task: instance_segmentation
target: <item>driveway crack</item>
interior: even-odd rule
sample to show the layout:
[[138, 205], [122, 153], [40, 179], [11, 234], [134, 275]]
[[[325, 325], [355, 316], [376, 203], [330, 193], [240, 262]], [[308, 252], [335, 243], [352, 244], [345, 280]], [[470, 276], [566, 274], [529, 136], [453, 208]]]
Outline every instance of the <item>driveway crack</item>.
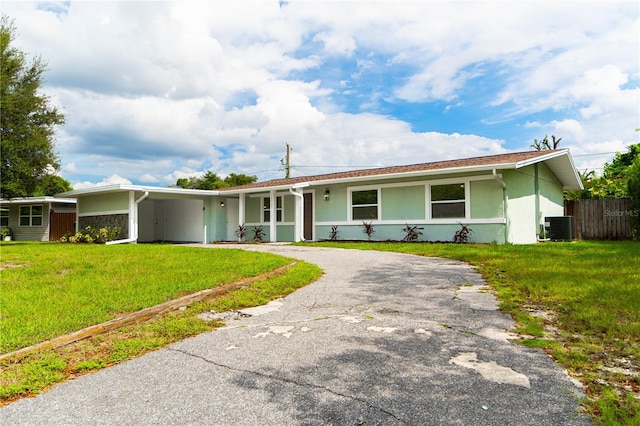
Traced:
[[380, 412], [391, 417], [395, 420], [404, 424], [410, 424], [395, 415], [395, 414], [381, 407], [378, 407], [363, 399], [354, 396], [341, 393], [327, 387], [307, 382], [294, 380], [289, 378], [280, 377], [270, 374], [252, 370], [237, 368], [211, 360], [203, 356], [197, 355], [178, 348], [167, 348], [168, 350], [180, 353], [193, 358], [199, 359], [211, 365], [240, 373], [249, 373], [264, 378], [302, 387], [313, 388], [318, 390], [325, 391], [336, 396], [354, 401], [362, 404], [369, 408]]

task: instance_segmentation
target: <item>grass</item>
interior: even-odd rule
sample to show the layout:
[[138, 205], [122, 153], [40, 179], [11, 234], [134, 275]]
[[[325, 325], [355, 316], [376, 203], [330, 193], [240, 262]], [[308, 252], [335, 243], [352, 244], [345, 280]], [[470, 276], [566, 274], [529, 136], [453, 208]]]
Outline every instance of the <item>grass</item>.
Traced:
[[551, 243], [517, 246], [505, 245], [397, 243], [364, 243], [324, 242], [311, 244], [316, 246], [391, 251], [426, 256], [451, 258], [465, 261], [475, 266], [496, 292], [503, 310], [513, 316], [518, 326], [517, 331], [527, 337], [522, 342], [530, 346], [542, 348], [584, 385], [588, 396], [583, 405], [597, 423], [605, 425], [640, 425], [640, 242], [589, 242], [583, 241], [574, 243]]
[[[115, 317], [122, 313], [148, 307], [188, 293], [232, 282], [244, 277], [256, 276], [288, 263], [292, 260], [269, 254], [227, 249], [218, 250], [162, 245], [131, 245], [115, 246], [24, 243], [2, 243], [0, 247], [2, 271], [2, 300], [0, 320], [0, 332], [3, 353], [77, 330]], [[183, 310], [108, 332], [56, 349], [35, 352], [16, 361], [5, 361], [0, 364], [0, 405], [22, 397], [36, 394], [61, 381], [130, 359], [180, 340], [219, 327], [222, 323], [202, 321], [198, 316], [201, 312], [230, 310], [259, 305], [283, 296], [317, 279], [322, 273], [316, 265], [299, 262], [281, 275], [262, 279], [250, 285], [217, 298], [196, 303]]]

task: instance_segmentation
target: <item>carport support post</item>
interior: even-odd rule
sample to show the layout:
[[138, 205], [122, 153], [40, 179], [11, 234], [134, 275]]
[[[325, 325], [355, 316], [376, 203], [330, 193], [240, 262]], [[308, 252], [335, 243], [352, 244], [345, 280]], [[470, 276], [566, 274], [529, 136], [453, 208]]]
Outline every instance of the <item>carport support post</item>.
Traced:
[[[245, 193], [240, 193], [239, 196], [238, 220], [239, 225], [244, 225], [245, 221]], [[238, 237], [238, 241], [240, 241], [240, 237]]]
[[276, 229], [277, 207], [276, 193], [273, 189], [269, 192], [270, 198], [270, 231], [269, 242], [277, 242], [277, 227]]
[[128, 201], [129, 208], [128, 221], [129, 231], [128, 235], [129, 239], [135, 239], [137, 236], [137, 205], [135, 201], [135, 191], [129, 191], [129, 203]]

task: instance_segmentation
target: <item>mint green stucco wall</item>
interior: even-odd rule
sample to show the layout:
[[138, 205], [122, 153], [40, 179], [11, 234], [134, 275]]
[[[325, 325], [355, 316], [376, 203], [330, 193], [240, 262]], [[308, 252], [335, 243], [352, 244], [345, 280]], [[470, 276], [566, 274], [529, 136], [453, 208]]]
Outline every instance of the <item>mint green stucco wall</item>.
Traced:
[[545, 216], [560, 216], [564, 215], [564, 196], [561, 184], [546, 165], [543, 163], [539, 165], [539, 182], [540, 204], [540, 218], [543, 222]]
[[425, 185], [418, 186], [396, 187], [382, 188], [381, 193], [381, 199], [382, 220], [417, 220], [425, 218]]
[[[504, 224], [477, 224], [469, 226], [473, 231], [470, 240], [472, 242], [504, 244]], [[455, 233], [460, 229], [460, 225], [456, 224], [425, 224], [419, 225], [423, 234], [418, 241], [452, 241]], [[381, 224], [373, 226], [375, 231], [372, 237], [372, 241], [398, 241], [405, 237], [406, 233], [402, 231], [405, 225], [388, 225]], [[344, 225], [337, 227], [340, 233], [338, 238], [342, 240], [366, 240], [367, 236], [363, 232], [361, 225]], [[317, 239], [322, 240], [328, 239], [331, 228], [330, 226], [321, 225], [316, 228], [317, 234]]]
[[[293, 195], [284, 195], [283, 198], [283, 222], [293, 222], [295, 219], [295, 201]], [[293, 230], [292, 233], [293, 236]]]
[[532, 165], [516, 170], [505, 170], [502, 175], [507, 187], [509, 223], [508, 221], [509, 241], [518, 244], [528, 244], [536, 241], [540, 225], [546, 216], [563, 216], [564, 206], [562, 188], [558, 180], [544, 163], [539, 163], [537, 167], [538, 210], [536, 207], [536, 166]]
[[[320, 222], [331, 221], [346, 221], [348, 209], [347, 200], [347, 185], [327, 185], [329, 186], [319, 187], [316, 192], [315, 215], [316, 221]], [[326, 189], [330, 189], [330, 195], [329, 200], [324, 200], [324, 193]]]
[[251, 197], [247, 196], [245, 199], [245, 215], [246, 223], [260, 223], [262, 220], [262, 212], [261, 197]]
[[503, 190], [496, 180], [491, 180], [471, 181], [470, 185], [471, 219], [504, 217], [504, 213]]
[[120, 192], [116, 193], [110, 193], [84, 196], [78, 199], [78, 206], [79, 214], [92, 213], [122, 211], [128, 211], [129, 207], [129, 196], [128, 192]]

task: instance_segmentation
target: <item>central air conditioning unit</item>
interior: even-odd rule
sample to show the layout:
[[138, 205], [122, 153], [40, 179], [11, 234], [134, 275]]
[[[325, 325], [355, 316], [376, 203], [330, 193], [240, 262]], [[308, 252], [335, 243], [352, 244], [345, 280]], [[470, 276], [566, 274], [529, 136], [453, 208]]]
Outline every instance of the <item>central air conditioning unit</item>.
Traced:
[[547, 231], [547, 238], [553, 241], [573, 241], [575, 238], [574, 216], [556, 216], [554, 217], [545, 217], [545, 227]]

